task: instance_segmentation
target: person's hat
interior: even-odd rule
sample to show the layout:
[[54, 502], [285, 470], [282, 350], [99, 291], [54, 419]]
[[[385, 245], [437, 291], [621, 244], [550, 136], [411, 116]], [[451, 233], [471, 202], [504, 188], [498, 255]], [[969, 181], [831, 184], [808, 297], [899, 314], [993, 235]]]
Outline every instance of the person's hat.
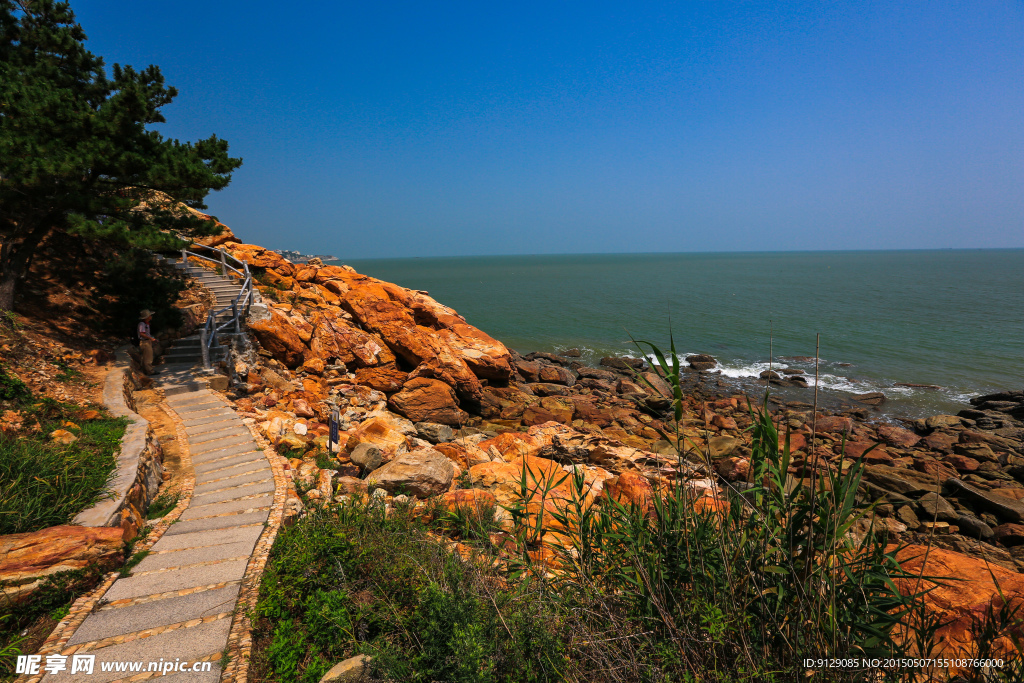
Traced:
[[148, 309], [145, 309], [141, 311], [140, 316], [140, 320], [144, 320], [154, 315], [154, 313]]

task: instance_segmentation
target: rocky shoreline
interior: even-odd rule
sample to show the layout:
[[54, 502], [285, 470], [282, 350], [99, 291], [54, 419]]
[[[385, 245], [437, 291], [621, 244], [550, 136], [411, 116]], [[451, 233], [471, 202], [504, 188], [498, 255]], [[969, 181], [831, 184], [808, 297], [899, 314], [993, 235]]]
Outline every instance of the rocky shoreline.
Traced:
[[[349, 267], [291, 263], [267, 249], [240, 243], [228, 232], [215, 242], [254, 268], [267, 309], [249, 323], [258, 351], [233, 358], [231, 394], [244, 416], [291, 458], [292, 474], [315, 500], [365, 489], [370, 480], [393, 494], [404, 491], [423, 497], [481, 488], [505, 503], [524, 459], [584, 473], [593, 494], [641, 501], [680, 478], [715, 504], [725, 487], [742, 488], [751, 477], [748, 399], [708, 372], [716, 365], [713, 356], [691, 356], [684, 371], [683, 460], [663, 434], [674, 432], [666, 384], [642, 359], [608, 357], [592, 368], [579, 362], [579, 352], [517, 354], [426, 294], [359, 274]], [[1024, 571], [1024, 393], [1019, 391], [979, 397], [957, 415], [938, 415], [898, 425], [873, 421], [875, 396], [858, 396], [859, 405], [840, 411], [814, 410], [811, 404], [771, 397], [768, 406], [782, 434], [788, 432], [794, 478], [815, 470], [846, 468], [863, 455], [866, 465], [862, 488], [863, 500], [880, 500], [872, 523], [884, 526], [893, 540], [930, 544], [989, 561], [1010, 570]], [[336, 406], [341, 418], [340, 448], [328, 467], [317, 467], [314, 454], [327, 452], [328, 415]], [[799, 372], [762, 373], [769, 386], [807, 386]]]

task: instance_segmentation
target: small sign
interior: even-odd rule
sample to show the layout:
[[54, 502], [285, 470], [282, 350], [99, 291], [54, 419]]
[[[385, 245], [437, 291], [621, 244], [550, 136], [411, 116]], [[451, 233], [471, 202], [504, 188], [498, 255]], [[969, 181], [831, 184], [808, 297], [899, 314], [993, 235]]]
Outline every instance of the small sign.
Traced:
[[329, 421], [329, 450], [332, 454], [338, 450], [339, 438], [339, 430], [340, 416], [337, 407], [336, 407], [331, 410]]

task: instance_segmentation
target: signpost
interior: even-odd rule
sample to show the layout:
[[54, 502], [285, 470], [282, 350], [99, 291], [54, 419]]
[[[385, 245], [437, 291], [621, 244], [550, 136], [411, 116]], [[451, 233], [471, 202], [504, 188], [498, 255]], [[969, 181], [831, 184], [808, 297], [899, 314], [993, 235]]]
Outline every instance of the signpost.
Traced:
[[339, 410], [336, 404], [332, 400], [329, 421], [329, 436], [328, 451], [332, 454], [340, 450], [339, 445], [339, 429], [340, 417]]

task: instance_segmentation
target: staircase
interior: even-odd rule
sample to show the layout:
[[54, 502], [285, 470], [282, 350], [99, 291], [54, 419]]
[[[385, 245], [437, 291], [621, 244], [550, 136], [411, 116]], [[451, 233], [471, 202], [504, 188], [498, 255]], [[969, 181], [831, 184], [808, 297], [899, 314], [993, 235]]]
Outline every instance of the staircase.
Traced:
[[[200, 333], [194, 334], [174, 341], [165, 352], [156, 368], [161, 373], [155, 378], [166, 396], [195, 391], [206, 388], [207, 382], [197, 379], [196, 371], [203, 369], [202, 343]], [[216, 299], [211, 310], [220, 312], [215, 317], [215, 325], [221, 325], [233, 319], [231, 305], [242, 291], [242, 280], [229, 273], [225, 276], [179, 259], [158, 257], [159, 261], [185, 271], [188, 275], [211, 291]], [[218, 345], [210, 350], [210, 363], [214, 364], [227, 358], [227, 348]]]

